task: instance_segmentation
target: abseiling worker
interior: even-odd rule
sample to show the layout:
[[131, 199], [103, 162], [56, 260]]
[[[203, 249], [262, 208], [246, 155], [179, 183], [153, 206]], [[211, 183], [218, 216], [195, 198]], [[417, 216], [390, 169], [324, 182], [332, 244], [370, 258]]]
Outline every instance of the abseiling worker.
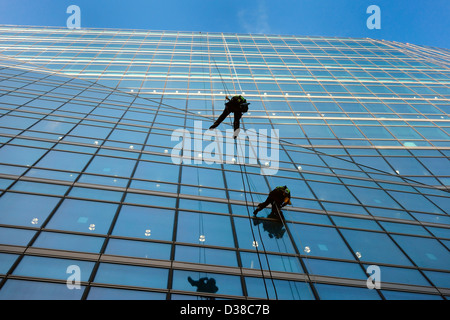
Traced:
[[291, 205], [291, 194], [289, 189], [285, 186], [279, 186], [272, 190], [269, 194], [266, 200], [262, 203], [258, 204], [257, 209], [252, 213], [256, 216], [258, 212], [264, 209], [270, 204], [272, 205], [272, 210], [270, 216], [276, 216], [279, 214], [281, 219], [281, 208], [287, 205]]
[[243, 114], [248, 111], [248, 106], [249, 104], [243, 96], [239, 95], [235, 95], [230, 100], [227, 95], [226, 100], [229, 101], [225, 103], [225, 107], [223, 112], [219, 117], [209, 129], [215, 129], [230, 113], [234, 113], [234, 121], [233, 125], [234, 129], [234, 138], [238, 135], [240, 127], [240, 120]]

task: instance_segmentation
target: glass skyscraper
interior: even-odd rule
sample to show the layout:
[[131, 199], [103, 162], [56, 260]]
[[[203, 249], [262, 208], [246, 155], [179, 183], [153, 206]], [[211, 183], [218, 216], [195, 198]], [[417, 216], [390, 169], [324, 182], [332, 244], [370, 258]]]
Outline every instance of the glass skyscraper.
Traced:
[[[448, 299], [450, 292], [450, 199], [450, 142], [450, 52], [444, 49], [368, 39], [161, 31], [0, 26], [0, 299], [301, 299]], [[279, 129], [279, 169], [275, 175], [261, 175], [262, 161], [251, 162], [249, 153], [245, 163], [174, 162], [171, 154], [176, 143], [171, 136], [179, 128], [193, 133], [195, 122], [202, 121], [204, 133], [223, 110], [226, 94], [243, 94], [251, 104], [240, 123], [244, 130]], [[292, 195], [292, 206], [283, 207], [284, 223], [268, 218], [269, 207], [252, 218], [253, 209], [278, 185], [288, 185]], [[228, 118], [218, 129], [231, 129]]]

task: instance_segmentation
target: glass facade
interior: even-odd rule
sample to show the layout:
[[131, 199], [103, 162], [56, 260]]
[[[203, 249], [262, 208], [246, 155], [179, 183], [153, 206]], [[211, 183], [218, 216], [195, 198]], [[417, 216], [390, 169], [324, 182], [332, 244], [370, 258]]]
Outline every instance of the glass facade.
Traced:
[[[288, 299], [447, 299], [450, 295], [450, 202], [448, 193], [450, 182], [450, 67], [448, 50], [371, 39], [127, 30], [109, 30], [0, 26], [0, 299]], [[279, 169], [276, 175], [260, 175], [264, 163], [246, 164], [246, 180], [238, 164], [174, 163], [171, 157], [173, 131], [181, 128], [194, 132], [194, 121], [202, 121], [206, 129], [222, 111], [226, 91], [244, 95], [252, 105], [241, 121], [243, 129], [279, 129]], [[248, 213], [277, 185], [288, 185], [292, 193], [292, 206], [284, 207], [285, 225], [266, 218], [268, 208], [254, 221]], [[369, 266], [379, 266], [380, 287], [368, 289]], [[79, 274], [79, 288], [69, 289], [68, 279]], [[222, 128], [232, 128], [226, 120]]]

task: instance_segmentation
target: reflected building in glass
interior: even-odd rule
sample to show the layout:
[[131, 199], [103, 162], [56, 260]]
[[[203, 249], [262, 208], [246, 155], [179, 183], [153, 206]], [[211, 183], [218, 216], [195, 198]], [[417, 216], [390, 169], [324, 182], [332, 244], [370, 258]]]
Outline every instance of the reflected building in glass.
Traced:
[[[129, 30], [109, 30], [0, 26], [0, 299], [366, 299], [448, 299], [450, 292], [450, 204], [448, 190], [450, 182], [449, 106], [450, 92], [449, 50], [369, 39]], [[262, 162], [231, 163], [173, 162], [173, 132], [179, 128], [193, 133], [195, 121], [202, 121], [204, 132], [223, 111], [226, 93], [243, 94], [252, 105], [240, 122], [244, 130], [279, 129], [279, 171], [274, 175], [261, 175]], [[269, 207], [252, 219], [253, 209], [266, 198], [270, 190], [286, 184], [292, 192], [292, 206], [283, 207], [284, 223], [268, 218]], [[228, 119], [218, 129], [231, 129]]]

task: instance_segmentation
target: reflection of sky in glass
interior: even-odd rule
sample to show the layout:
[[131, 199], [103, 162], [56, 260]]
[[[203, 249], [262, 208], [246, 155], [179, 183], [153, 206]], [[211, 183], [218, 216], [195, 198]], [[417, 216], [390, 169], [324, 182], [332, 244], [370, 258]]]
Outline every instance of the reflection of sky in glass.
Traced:
[[[396, 44], [366, 39], [313, 38], [280, 36], [145, 32], [132, 35], [127, 31], [100, 32], [93, 29], [70, 33], [61, 28], [50, 34], [38, 29], [2, 27], [0, 70], [0, 206], [0, 243], [11, 250], [13, 245], [31, 248], [15, 268], [22, 247], [0, 257], [9, 266], [0, 272], [36, 277], [38, 282], [31, 284], [24, 280], [8, 279], [0, 291], [0, 296], [12, 298], [14, 289], [25, 287], [59, 291], [58, 286], [50, 288], [49, 279], [62, 280], [61, 273], [45, 269], [49, 262], [65, 260], [82, 265], [96, 265], [87, 297], [132, 297], [124, 292], [142, 292], [135, 297], [174, 298], [186, 295], [266, 298], [261, 269], [273, 274], [276, 291], [266, 278], [270, 298], [302, 299], [358, 296], [365, 288], [348, 287], [345, 279], [365, 280], [365, 265], [378, 264], [397, 295], [401, 284], [431, 288], [448, 286], [448, 195], [443, 189], [449, 182], [448, 145], [448, 72], [438, 58], [445, 52]], [[226, 84], [230, 91], [244, 94], [252, 102], [242, 121], [243, 129], [280, 129], [280, 167], [276, 176], [260, 176], [260, 164], [244, 166], [248, 175], [243, 177], [238, 164], [172, 163], [171, 150], [179, 142], [170, 140], [172, 131], [181, 127], [193, 132], [195, 121], [201, 121], [205, 130], [222, 111]], [[284, 207], [285, 225], [271, 219], [268, 208], [258, 214], [258, 220], [249, 219], [256, 205], [265, 200], [269, 191], [279, 185], [287, 185], [292, 193], [292, 206]], [[200, 291], [188, 279], [214, 278], [218, 291]], [[320, 283], [320, 277], [334, 277], [340, 286]], [[68, 60], [83, 49], [76, 66]], [[114, 36], [127, 51], [119, 54]], [[363, 296], [368, 299], [380, 298], [375, 291]], [[43, 71], [42, 67], [63, 72], [58, 75]], [[227, 118], [219, 129], [231, 128]], [[428, 56], [427, 63], [413, 55]], [[38, 268], [30, 274], [31, 260]], [[319, 276], [315, 282], [307, 277], [311, 274]], [[15, 49], [4, 42], [15, 40]], [[89, 51], [88, 44], [95, 44], [95, 51]], [[51, 41], [51, 50], [42, 50]], [[422, 278], [428, 271], [429, 281]]]

